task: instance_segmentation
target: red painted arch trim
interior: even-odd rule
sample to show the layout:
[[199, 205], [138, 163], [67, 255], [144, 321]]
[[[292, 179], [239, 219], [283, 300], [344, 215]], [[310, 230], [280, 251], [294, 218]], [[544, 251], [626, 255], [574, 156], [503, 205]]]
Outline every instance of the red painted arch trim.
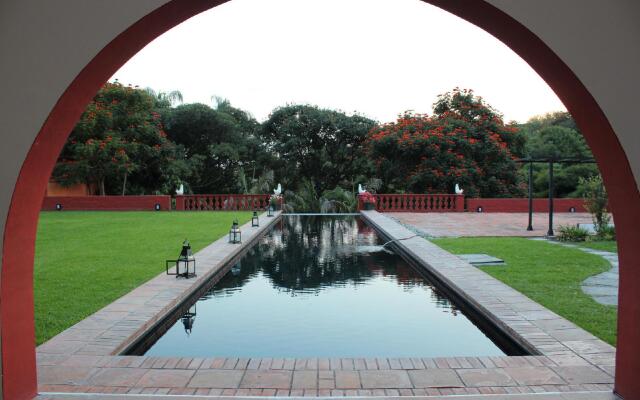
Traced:
[[[33, 255], [38, 217], [47, 182], [61, 148], [84, 108], [104, 82], [130, 58], [155, 38], [188, 18], [222, 3], [227, 0], [172, 0], [135, 23], [109, 43], [78, 75], [57, 102], [35, 140], [22, 167], [15, 186], [4, 232], [2, 267], [0, 284], [1, 306], [0, 314], [2, 342], [3, 392], [5, 399], [25, 399], [33, 397], [37, 392], [33, 311]], [[640, 225], [640, 195], [625, 154], [604, 114], [588, 91], [566, 64], [534, 34], [507, 14], [482, 0], [425, 0], [478, 26], [501, 40], [531, 65], [558, 95], [575, 118], [593, 151], [604, 177], [609, 192], [618, 230], [620, 254], [620, 275], [619, 338], [616, 383], [616, 390], [625, 397], [640, 392], [640, 380], [635, 379], [634, 373], [640, 372], [640, 359], [633, 356], [640, 353], [640, 330], [634, 332], [634, 326], [640, 326], [640, 277], [636, 267], [640, 266], [640, 238], [634, 236], [635, 227]]]

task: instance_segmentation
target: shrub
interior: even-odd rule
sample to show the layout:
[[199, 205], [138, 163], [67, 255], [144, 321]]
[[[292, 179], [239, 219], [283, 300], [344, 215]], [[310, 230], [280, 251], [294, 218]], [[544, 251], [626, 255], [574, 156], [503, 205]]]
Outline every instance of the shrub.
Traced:
[[607, 226], [602, 227], [599, 232], [596, 233], [596, 235], [591, 236], [587, 239], [590, 241], [611, 241], [616, 240], [616, 236], [615, 227], [611, 225], [607, 225]]
[[585, 241], [589, 236], [589, 232], [585, 229], [580, 227], [568, 226], [560, 226], [558, 229], [559, 234], [557, 235], [557, 239], [561, 241], [565, 241], [578, 242]]
[[611, 233], [608, 229], [611, 218], [607, 210], [608, 202], [608, 196], [605, 189], [600, 174], [586, 179], [580, 178], [580, 185], [584, 187], [585, 198], [584, 200], [586, 209], [591, 213], [596, 233], [601, 237], [606, 232]]

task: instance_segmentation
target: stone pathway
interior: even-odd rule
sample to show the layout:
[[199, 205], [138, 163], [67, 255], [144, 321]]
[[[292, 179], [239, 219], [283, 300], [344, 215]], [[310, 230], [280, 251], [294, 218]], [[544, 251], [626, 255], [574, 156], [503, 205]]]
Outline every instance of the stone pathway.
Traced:
[[587, 253], [601, 256], [611, 264], [612, 268], [608, 271], [592, 276], [583, 281], [581, 285], [582, 291], [593, 298], [597, 302], [604, 305], [617, 306], [618, 302], [619, 268], [618, 255], [615, 253], [587, 248], [567, 243], [552, 240], [548, 240], [549, 243], [557, 244], [566, 247], [575, 248]]
[[[548, 213], [533, 213], [533, 231], [527, 231], [528, 213], [499, 213], [449, 212], [447, 213], [383, 213], [406, 226], [410, 226], [413, 231], [427, 237], [456, 237], [479, 236], [508, 236], [531, 237], [542, 237], [547, 234], [548, 226]], [[576, 226], [577, 223], [591, 223], [591, 216], [587, 213], [554, 213], [554, 227], [565, 225]]]

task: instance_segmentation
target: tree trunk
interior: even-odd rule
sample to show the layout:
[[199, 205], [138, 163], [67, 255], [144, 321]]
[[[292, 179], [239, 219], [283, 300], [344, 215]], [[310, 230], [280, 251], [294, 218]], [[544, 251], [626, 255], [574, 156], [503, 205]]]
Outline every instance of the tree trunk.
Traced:
[[104, 178], [103, 178], [99, 180], [99, 187], [101, 197], [106, 195], [105, 190], [105, 182]]
[[122, 189], [122, 195], [124, 196], [126, 192], [126, 186], [128, 173], [125, 173], [124, 175], [124, 179]]

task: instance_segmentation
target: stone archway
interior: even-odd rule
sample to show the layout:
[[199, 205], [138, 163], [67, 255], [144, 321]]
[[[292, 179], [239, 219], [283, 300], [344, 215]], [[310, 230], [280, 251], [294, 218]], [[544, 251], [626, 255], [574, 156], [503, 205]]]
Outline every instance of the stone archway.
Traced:
[[[81, 72], [61, 96], [42, 127], [23, 164], [14, 190], [5, 228], [4, 237], [1, 283], [2, 390], [5, 399], [28, 399], [37, 393], [33, 314], [33, 265], [36, 230], [43, 193], [57, 157], [68, 135], [84, 108], [99, 88], [115, 71], [153, 39], [192, 16], [225, 2], [227, 0], [172, 0], [141, 19], [112, 40]], [[634, 378], [640, 370], [640, 329], [640, 271], [636, 268], [640, 263], [640, 238], [634, 234], [640, 221], [640, 195], [624, 151], [607, 119], [594, 98], [566, 64], [538, 37], [510, 16], [483, 0], [424, 0], [474, 24], [495, 36], [523, 58], [549, 85], [566, 105], [584, 134], [597, 160], [609, 192], [618, 230], [620, 254], [620, 287], [618, 356], [616, 370], [616, 391], [629, 398], [640, 391], [640, 381]]]

